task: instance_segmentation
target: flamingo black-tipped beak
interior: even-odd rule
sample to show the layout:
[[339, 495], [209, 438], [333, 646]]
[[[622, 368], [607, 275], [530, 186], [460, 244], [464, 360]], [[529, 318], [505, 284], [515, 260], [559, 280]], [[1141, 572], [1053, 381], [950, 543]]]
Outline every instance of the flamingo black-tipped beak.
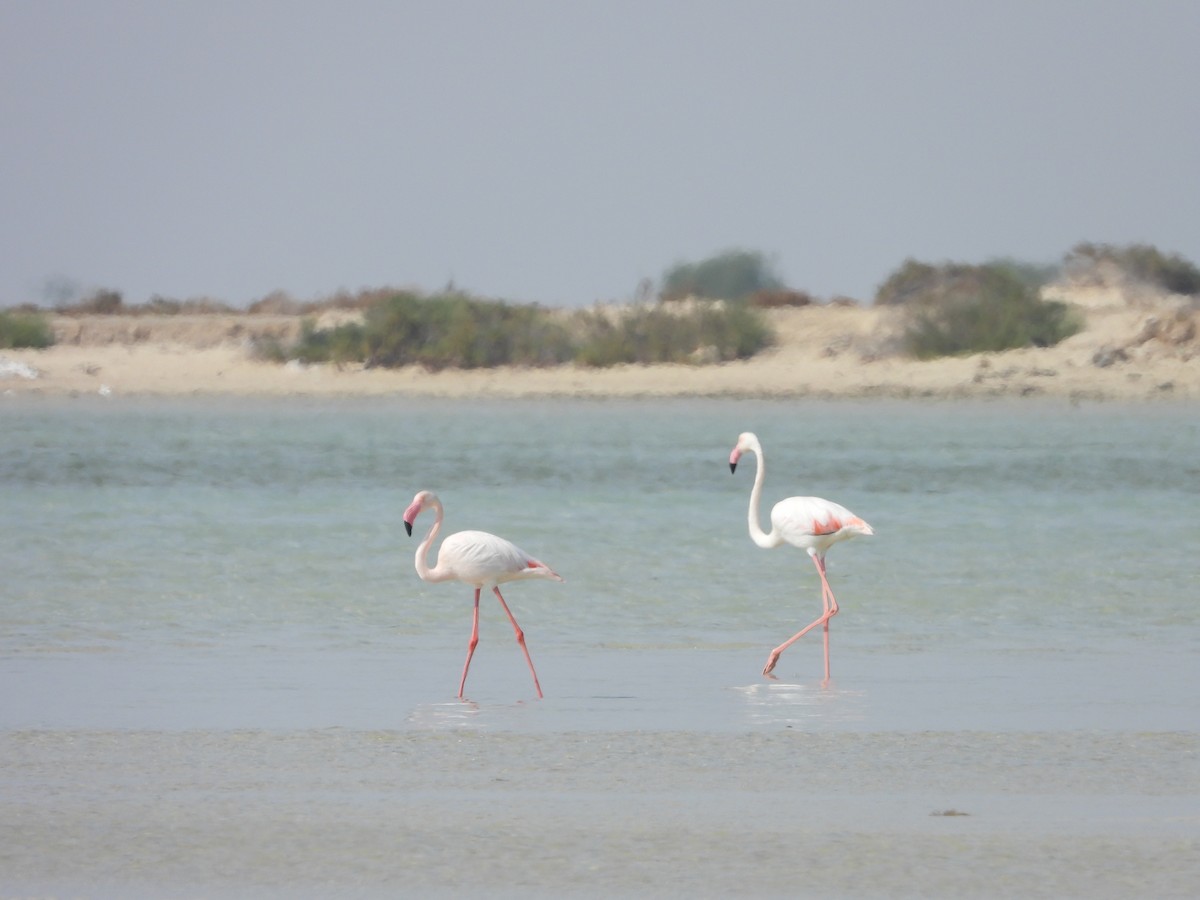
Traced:
[[412, 523], [405, 521], [404, 523], [407, 534], [411, 537], [412, 531]]
[[736, 471], [737, 463], [738, 462], [731, 461], [729, 464], [730, 470], [732, 474]]

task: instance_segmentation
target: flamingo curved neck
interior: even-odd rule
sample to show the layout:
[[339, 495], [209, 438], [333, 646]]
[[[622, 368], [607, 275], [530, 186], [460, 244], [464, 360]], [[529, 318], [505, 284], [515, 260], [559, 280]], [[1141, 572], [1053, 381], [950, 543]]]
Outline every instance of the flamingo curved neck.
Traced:
[[418, 576], [423, 580], [429, 582], [436, 582], [448, 580], [447, 574], [438, 570], [437, 566], [431, 567], [428, 562], [428, 557], [433, 544], [441, 529], [444, 512], [440, 502], [435, 502], [432, 506], [436, 514], [435, 520], [430, 530], [422, 542], [418, 545], [415, 555], [415, 566]]
[[765, 468], [761, 446], [757, 443], [748, 449], [754, 453], [756, 470], [749, 503], [748, 516], [749, 534], [755, 544], [764, 549], [771, 549], [781, 544], [781, 539], [774, 529], [769, 534], [763, 531], [759, 523], [759, 512], [762, 487], [765, 476]]

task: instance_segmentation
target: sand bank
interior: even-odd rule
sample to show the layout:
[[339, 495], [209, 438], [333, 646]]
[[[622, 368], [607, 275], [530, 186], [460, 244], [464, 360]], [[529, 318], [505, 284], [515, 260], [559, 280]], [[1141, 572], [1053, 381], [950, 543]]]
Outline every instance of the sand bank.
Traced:
[[894, 353], [895, 314], [886, 308], [817, 306], [768, 311], [779, 344], [749, 361], [704, 366], [662, 365], [593, 369], [574, 366], [431, 372], [415, 367], [392, 370], [268, 363], [254, 357], [253, 342], [264, 337], [287, 338], [299, 332], [299, 317], [238, 315], [57, 317], [53, 323], [59, 343], [47, 350], [0, 350], [0, 395], [80, 395], [399, 396], [453, 398], [579, 397], [584, 398], [694, 397], [939, 398], [1051, 397], [1078, 400], [1200, 400], [1200, 313], [1179, 298], [1132, 302], [1119, 295], [1077, 292], [1065, 298], [1077, 303], [1086, 316], [1086, 329], [1056, 347], [1020, 350], [925, 362], [910, 361]]

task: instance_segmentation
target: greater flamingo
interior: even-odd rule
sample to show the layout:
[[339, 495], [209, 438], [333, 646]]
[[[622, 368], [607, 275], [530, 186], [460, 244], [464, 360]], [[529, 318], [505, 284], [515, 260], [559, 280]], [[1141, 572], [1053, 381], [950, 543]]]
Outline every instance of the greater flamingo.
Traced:
[[530, 556], [505, 539], [483, 531], [462, 531], [447, 536], [440, 545], [437, 564], [431, 568], [428, 563], [428, 554], [443, 522], [443, 507], [437, 495], [430, 491], [419, 491], [402, 516], [409, 537], [418, 513], [432, 508], [437, 516], [428, 534], [416, 550], [415, 567], [420, 579], [429, 582], [460, 581], [475, 587], [472, 630], [457, 697], [462, 698], [469, 668], [478, 640], [479, 608], [481, 589], [491, 587], [513, 626], [517, 641], [531, 670], [538, 697], [543, 695], [522, 631], [499, 590], [498, 584], [521, 579], [542, 578], [561, 582], [565, 580], [543, 563]]
[[765, 469], [762, 446], [755, 434], [747, 432], [740, 435], [729, 459], [731, 473], [735, 472], [740, 457], [747, 452], [755, 454], [757, 461], [756, 472], [750, 498], [748, 516], [750, 538], [760, 547], [770, 549], [785, 543], [806, 550], [816, 567], [822, 584], [823, 614], [772, 651], [763, 670], [763, 675], [770, 675], [782, 652], [817, 625], [823, 625], [825, 676], [826, 683], [830, 677], [829, 640], [829, 620], [840, 610], [826, 576], [825, 553], [835, 543], [859, 535], [870, 535], [874, 533], [870, 525], [841, 505], [818, 497], [793, 497], [782, 500], [771, 509], [771, 533], [764, 533], [759, 524], [759, 508]]

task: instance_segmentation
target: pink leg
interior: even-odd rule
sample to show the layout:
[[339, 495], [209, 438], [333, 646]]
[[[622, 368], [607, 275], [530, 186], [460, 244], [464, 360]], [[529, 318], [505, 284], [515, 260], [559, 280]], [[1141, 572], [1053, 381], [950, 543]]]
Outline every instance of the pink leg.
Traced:
[[829, 622], [827, 618], [823, 628], [824, 669], [824, 679], [821, 685], [827, 686], [831, 679], [830, 669], [829, 636]]
[[813, 559], [821, 578], [823, 599], [826, 611], [831, 618], [838, 613], [839, 609], [836, 599], [827, 580], [825, 560], [823, 556], [814, 556]]
[[[822, 582], [822, 595], [824, 611], [821, 617], [815, 620], [772, 651], [763, 670], [763, 675], [769, 675], [777, 663], [782, 652], [818, 625], [823, 625], [827, 633], [829, 619], [838, 613], [838, 606], [826, 577], [824, 559], [813, 555], [813, 561], [816, 566]], [[828, 662], [826, 678], [828, 678]]]
[[824, 678], [822, 685], [827, 687], [831, 679], [830, 652], [830, 618], [838, 613], [838, 608], [836, 600], [831, 589], [828, 584], [825, 568], [824, 557], [813, 557], [822, 581], [822, 593], [826, 616], [823, 629]]
[[539, 698], [543, 698], [542, 690], [529, 653], [527, 649], [524, 634], [497, 587], [493, 587], [494, 592], [508, 617], [512, 625], [517, 641], [521, 648], [531, 672], [537, 693]]
[[472, 657], [478, 642], [478, 629], [480, 594], [480, 589], [476, 587], [474, 598], [474, 605], [472, 631], [468, 646], [468, 649], [460, 683], [458, 694], [459, 699], [463, 699], [465, 683]]
[[817, 563], [817, 570], [821, 576], [821, 599], [826, 609], [826, 619], [821, 627], [823, 633], [821, 642], [824, 649], [824, 661], [826, 661], [826, 676], [821, 684], [827, 687], [829, 683], [829, 620], [838, 614], [838, 601], [834, 598], [833, 589], [829, 587], [823, 557], [812, 557], [812, 562]]

